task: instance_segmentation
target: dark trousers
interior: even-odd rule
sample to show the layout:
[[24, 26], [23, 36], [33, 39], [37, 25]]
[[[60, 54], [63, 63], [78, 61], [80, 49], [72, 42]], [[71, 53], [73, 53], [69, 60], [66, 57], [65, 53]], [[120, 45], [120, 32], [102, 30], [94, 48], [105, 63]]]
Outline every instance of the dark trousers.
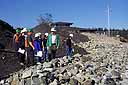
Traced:
[[42, 60], [42, 57], [36, 56], [35, 55], [36, 59], [36, 62], [40, 62], [41, 64]]
[[26, 50], [27, 54], [26, 52], [26, 60], [27, 58], [26, 62], [27, 66], [29, 66], [34, 65], [34, 52], [32, 48], [31, 47], [27, 47]]
[[19, 59], [20, 63], [25, 63], [25, 54], [23, 54], [19, 53]]
[[15, 42], [14, 44], [15, 48], [15, 54], [17, 58], [19, 55], [18, 51], [19, 47], [19, 44]]
[[48, 54], [48, 59], [51, 60], [55, 58], [56, 56], [56, 52], [57, 50], [56, 45], [51, 45], [53, 46], [49, 47]]

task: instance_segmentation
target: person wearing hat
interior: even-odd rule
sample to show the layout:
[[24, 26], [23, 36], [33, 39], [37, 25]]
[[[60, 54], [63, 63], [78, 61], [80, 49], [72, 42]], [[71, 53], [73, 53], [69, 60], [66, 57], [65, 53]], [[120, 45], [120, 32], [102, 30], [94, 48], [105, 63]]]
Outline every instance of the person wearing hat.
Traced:
[[36, 63], [39, 64], [41, 64], [42, 52], [42, 47], [40, 43], [39, 36], [40, 38], [40, 34], [38, 33], [36, 33], [35, 36], [34, 42], [34, 46], [35, 50], [34, 48], [34, 54], [36, 59]]
[[27, 37], [25, 39], [25, 43], [26, 53], [26, 57], [27, 63], [26, 61], [27, 65], [27, 66], [34, 65], [34, 51], [35, 47], [34, 49], [32, 34], [33, 36], [33, 30], [32, 29], [28, 29]]
[[44, 60], [47, 60], [48, 58], [48, 54], [47, 47], [46, 43], [47, 44], [48, 33], [45, 33], [43, 39], [43, 45], [44, 57], [43, 55]]
[[48, 57], [50, 61], [51, 59], [56, 57], [56, 52], [59, 47], [60, 43], [59, 33], [58, 35], [55, 29], [56, 28], [51, 28], [51, 32], [48, 36], [47, 43], [48, 50], [48, 54], [49, 56]]
[[15, 49], [17, 52], [18, 48], [18, 44], [19, 40], [20, 30], [18, 29], [16, 29], [16, 33], [14, 35], [13, 40], [15, 45]]
[[14, 46], [16, 53], [17, 58], [18, 57], [18, 53], [19, 45], [19, 40], [20, 30], [18, 29], [16, 29], [16, 33], [14, 34], [13, 39]]
[[19, 37], [19, 48], [22, 52], [21, 53], [18, 49], [19, 55], [19, 57], [20, 65], [24, 65], [25, 63], [25, 34], [27, 31], [28, 30], [23, 30], [25, 29], [21, 30], [21, 35]]
[[43, 44], [42, 33], [38, 32], [40, 45], [41, 51], [43, 50]]
[[66, 51], [68, 59], [71, 60], [72, 59], [72, 55], [73, 49], [72, 42], [73, 34], [69, 34], [68, 38], [66, 40]]

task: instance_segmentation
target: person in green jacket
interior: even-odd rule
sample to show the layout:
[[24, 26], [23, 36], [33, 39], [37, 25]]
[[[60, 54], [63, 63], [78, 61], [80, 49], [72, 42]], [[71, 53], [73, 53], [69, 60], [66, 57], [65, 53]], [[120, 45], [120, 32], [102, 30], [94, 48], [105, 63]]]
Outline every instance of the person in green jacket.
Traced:
[[56, 52], [59, 47], [60, 43], [60, 41], [59, 34], [57, 34], [55, 28], [51, 28], [51, 33], [48, 35], [47, 44], [46, 44], [48, 49], [48, 53], [49, 57], [48, 55], [49, 60], [50, 60], [56, 57]]

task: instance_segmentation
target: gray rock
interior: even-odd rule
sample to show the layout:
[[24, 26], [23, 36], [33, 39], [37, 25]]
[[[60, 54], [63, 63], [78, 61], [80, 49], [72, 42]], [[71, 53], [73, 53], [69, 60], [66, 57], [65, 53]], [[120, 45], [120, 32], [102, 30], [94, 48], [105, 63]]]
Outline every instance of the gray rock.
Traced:
[[73, 70], [72, 68], [69, 72], [74, 75], [76, 75], [78, 72], [77, 66], [76, 68], [75, 66]]
[[31, 78], [27, 78], [26, 80], [25, 78], [24, 85], [31, 85]]
[[128, 80], [127, 79], [123, 79], [120, 83], [122, 84], [120, 85], [128, 85]]
[[120, 72], [114, 70], [110, 73], [112, 73], [112, 78], [119, 78], [117, 79], [121, 78], [121, 76]]
[[74, 57], [80, 57], [82, 55], [78, 53], [73, 56]]
[[82, 56], [82, 61], [85, 62], [90, 61], [92, 58], [93, 57], [87, 56]]
[[45, 71], [41, 73], [38, 73], [40, 79], [42, 77], [47, 77], [47, 76], [49, 73], [49, 71]]
[[22, 78], [26, 78], [31, 77], [32, 73], [32, 70], [30, 69], [28, 70], [23, 72], [22, 77]]
[[41, 70], [42, 69], [42, 65], [37, 65], [37, 70]]
[[40, 83], [40, 85], [48, 85], [48, 83], [46, 77], [41, 77], [40, 79], [39, 77]]
[[111, 78], [107, 78], [104, 83], [106, 85], [116, 85], [116, 82]]
[[11, 83], [13, 79], [13, 76], [11, 76], [7, 79], [6, 80], [7, 83]]
[[50, 85], [58, 85], [58, 82], [55, 78], [54, 81], [49, 84]]
[[72, 78], [71, 78], [69, 82], [69, 85], [78, 85], [78, 81], [76, 79]]
[[[32, 77], [32, 85], [40, 85], [40, 79], [37, 77]], [[30, 85], [30, 84], [29, 83], [29, 85]]]
[[4, 84], [5, 80], [1, 80], [0, 83], [1, 85]]
[[52, 66], [51, 62], [44, 62], [43, 64], [43, 68], [48, 68], [52, 67]]
[[25, 85], [25, 82], [23, 78], [21, 81], [20, 79], [19, 85]]
[[96, 84], [92, 84], [92, 80], [88, 80], [84, 81], [81, 85], [94, 85]]
[[73, 75], [69, 72], [66, 73], [71, 77]]
[[53, 63], [53, 67], [55, 67], [55, 68], [59, 66], [59, 60], [57, 59], [52, 59], [54, 60], [51, 60], [52, 65]]
[[66, 82], [70, 79], [69, 75], [67, 74], [69, 73], [64, 73], [63, 78]]
[[66, 73], [66, 68], [68, 67], [60, 67], [59, 71], [62, 75], [65, 71]]
[[78, 73], [77, 75], [76, 73], [75, 79], [79, 81], [80, 83], [84, 82], [85, 79], [83, 74], [82, 73]]
[[52, 72], [53, 70], [53, 68], [44, 68], [43, 71], [47, 71]]
[[125, 74], [124, 74], [126, 79], [128, 79], [128, 71], [126, 71]]

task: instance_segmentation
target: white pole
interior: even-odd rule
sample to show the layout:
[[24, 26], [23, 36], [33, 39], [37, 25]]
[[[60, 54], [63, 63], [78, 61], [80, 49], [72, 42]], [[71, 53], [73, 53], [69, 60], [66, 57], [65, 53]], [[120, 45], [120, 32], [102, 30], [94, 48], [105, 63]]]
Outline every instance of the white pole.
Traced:
[[107, 10], [108, 20], [107, 18], [108, 22], [108, 31], [110, 37], [110, 8], [108, 4]]

